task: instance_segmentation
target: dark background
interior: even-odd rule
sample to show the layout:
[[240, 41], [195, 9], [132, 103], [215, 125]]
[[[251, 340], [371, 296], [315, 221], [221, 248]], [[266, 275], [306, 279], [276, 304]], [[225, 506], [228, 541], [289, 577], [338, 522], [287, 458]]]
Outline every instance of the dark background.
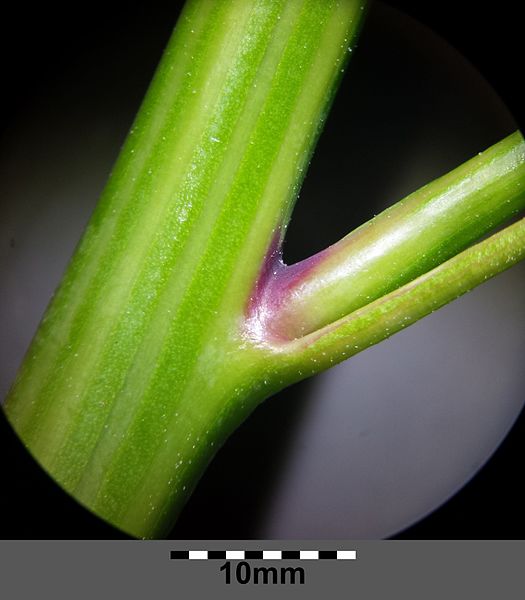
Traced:
[[[129, 4], [93, 2], [73, 4], [69, 11], [63, 5], [13, 6], [4, 17], [4, 26], [9, 33], [3, 41], [4, 110], [2, 128], [9, 130], [10, 124], [23, 113], [37, 95], [43, 96], [59, 80], [66, 79], [87, 56], [93, 69], [99, 68], [103, 77], [107, 77], [108, 101], [112, 101], [111, 86], [128, 84], [125, 79], [116, 83], [110, 69], [103, 68], [108, 48], [114, 48], [115, 39], [122, 40], [122, 51], [110, 53], [114, 61], [129, 59], [146, 82], [156, 64], [178, 14], [178, 3], [151, 2], [141, 9], [129, 10]], [[521, 463], [525, 448], [525, 419], [523, 413], [511, 432], [485, 467], [458, 494], [428, 517], [396, 536], [401, 539], [525, 539], [525, 521], [522, 508], [525, 504], [525, 494], [520, 482]], [[49, 479], [26, 453], [2, 416], [0, 420], [0, 454], [2, 462], [2, 477], [0, 485], [0, 539], [100, 539], [126, 537], [82, 508]], [[525, 99], [520, 83], [522, 64], [522, 28], [517, 13], [517, 3], [501, 3], [501, 11], [483, 9], [479, 2], [419, 2], [388, 2], [430, 27], [447, 40], [478, 68], [497, 91], [520, 123], [525, 115]], [[256, 536], [257, 513], [264, 501], [265, 461], [257, 465], [262, 483], [247, 483], [246, 496], [234, 507], [224, 503], [222, 520], [206, 517], [205, 486], [197, 490], [172, 535], [178, 538], [243, 538]], [[250, 433], [241, 431], [218, 456], [219, 465], [227, 465]], [[283, 416], [274, 404], [267, 409], [267, 418], [291, 418], [301, 394], [301, 383], [289, 395], [290, 412]], [[129, 84], [129, 94], [139, 102], [144, 90]], [[245, 510], [251, 518], [238, 520], [234, 511]]]

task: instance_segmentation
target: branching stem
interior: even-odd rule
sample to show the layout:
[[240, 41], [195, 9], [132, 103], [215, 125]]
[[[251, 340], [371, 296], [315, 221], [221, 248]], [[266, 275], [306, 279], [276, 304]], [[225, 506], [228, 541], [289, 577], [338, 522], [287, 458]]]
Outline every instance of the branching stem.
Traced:
[[516, 132], [449, 173], [423, 187], [363, 225], [329, 248], [295, 265], [283, 265], [278, 243], [269, 252], [248, 311], [249, 326], [254, 334], [281, 341], [302, 337], [319, 329], [368, 304], [432, 269], [525, 208], [525, 142], [520, 132]]
[[145, 100], [97, 208], [28, 351], [5, 405], [9, 420], [35, 457], [68, 492], [99, 516], [136, 537], [157, 537], [167, 533], [216, 450], [264, 398], [301, 378], [320, 371], [395, 332], [522, 258], [525, 246], [524, 221], [450, 258], [523, 207], [524, 145], [518, 133], [406, 199], [321, 254], [295, 266], [283, 267], [278, 252], [295, 199], [366, 8], [362, 0], [190, 0], [183, 12]]

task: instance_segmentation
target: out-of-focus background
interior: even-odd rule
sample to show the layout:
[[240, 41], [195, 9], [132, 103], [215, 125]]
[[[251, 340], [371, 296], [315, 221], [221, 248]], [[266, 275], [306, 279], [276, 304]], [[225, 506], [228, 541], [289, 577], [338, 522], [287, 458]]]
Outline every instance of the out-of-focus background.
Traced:
[[[487, 538], [525, 538], [525, 525], [521, 510], [525, 497], [518, 480], [525, 443], [525, 416], [520, 414], [525, 398], [525, 265], [520, 265], [415, 325], [320, 376], [290, 388], [264, 403], [219, 452], [172, 532], [172, 538]], [[16, 11], [12, 23], [17, 38], [11, 49], [11, 76], [0, 144], [1, 201], [0, 240], [0, 396], [4, 397], [45, 307], [90, 214], [179, 12], [177, 3], [152, 3], [138, 13], [94, 2], [68, 15], [54, 8], [25, 16]], [[292, 263], [330, 244], [381, 210], [517, 129], [516, 121], [492, 87], [458, 51], [407, 12], [434, 26], [483, 69], [512, 108], [518, 104], [512, 85], [512, 17], [494, 16], [491, 30], [488, 16], [423, 12], [416, 2], [375, 3], [372, 7], [300, 195], [285, 245], [285, 259]], [[2, 418], [1, 448], [0, 538], [111, 538], [123, 536], [78, 505], [38, 468]], [[486, 36], [506, 23], [507, 47]], [[482, 46], [483, 35], [492, 52]]]

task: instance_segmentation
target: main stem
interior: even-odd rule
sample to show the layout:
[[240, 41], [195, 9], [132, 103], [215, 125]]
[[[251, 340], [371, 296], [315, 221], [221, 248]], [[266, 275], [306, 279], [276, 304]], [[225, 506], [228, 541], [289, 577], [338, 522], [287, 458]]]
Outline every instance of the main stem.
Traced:
[[[358, 232], [335, 247], [310, 262], [288, 270], [280, 262], [280, 248], [291, 209], [363, 14], [363, 2], [354, 0], [191, 0], [184, 10], [146, 98], [93, 217], [31, 345], [5, 406], [9, 419], [33, 454], [61, 485], [94, 512], [138, 538], [162, 536], [169, 529], [215, 451], [260, 401], [292, 382], [319, 371], [376, 342], [516, 262], [525, 252], [525, 230], [523, 221], [428, 271], [525, 206], [525, 153], [518, 133], [450, 177], [435, 182], [364, 228], [375, 233], [367, 238]], [[352, 264], [355, 252], [368, 263], [365, 274], [336, 266]], [[377, 247], [385, 233], [396, 239], [379, 261]], [[419, 259], [421, 243], [427, 240], [428, 259]], [[365, 283], [354, 294], [355, 283]]]
[[248, 347], [238, 334], [248, 300], [270, 242], [286, 221], [342, 71], [363, 12], [363, 2], [355, 0], [193, 0], [185, 7], [150, 89], [94, 215], [31, 346], [6, 404], [9, 419], [32, 453], [64, 488], [106, 520], [137, 536], [160, 536], [168, 530], [216, 449], [264, 395], [260, 375], [261, 353]]

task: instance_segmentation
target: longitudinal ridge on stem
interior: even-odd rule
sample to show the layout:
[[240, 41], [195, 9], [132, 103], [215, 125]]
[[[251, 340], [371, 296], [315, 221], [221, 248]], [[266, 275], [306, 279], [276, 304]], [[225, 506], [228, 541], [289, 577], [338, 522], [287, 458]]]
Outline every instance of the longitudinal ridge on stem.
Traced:
[[237, 335], [245, 304], [270, 239], [291, 209], [361, 21], [363, 0], [189, 0], [181, 17], [105, 192], [37, 334], [7, 400], [6, 412], [22, 439], [50, 474], [80, 501], [113, 524], [137, 536], [156, 536], [169, 528], [217, 448], [265, 394], [258, 392], [261, 355], [240, 343]]

